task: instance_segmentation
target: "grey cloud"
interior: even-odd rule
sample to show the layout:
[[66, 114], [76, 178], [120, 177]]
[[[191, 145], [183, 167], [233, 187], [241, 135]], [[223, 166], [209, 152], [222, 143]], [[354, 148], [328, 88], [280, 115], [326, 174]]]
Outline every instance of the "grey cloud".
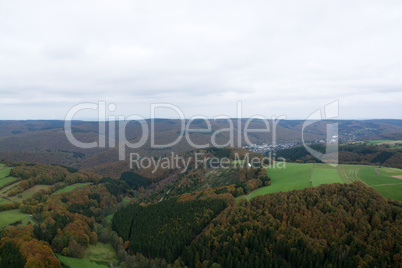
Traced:
[[[137, 112], [147, 115], [151, 102], [171, 102], [181, 106], [188, 115], [205, 113], [211, 116], [223, 113], [232, 113], [238, 100], [242, 101], [249, 114], [286, 114], [291, 118], [303, 118], [317, 108], [334, 99], [339, 99], [342, 118], [401, 118], [402, 80], [402, 55], [399, 50], [402, 45], [402, 1], [347, 1], [325, 2], [316, 0], [276, 2], [270, 1], [179, 1], [174, 3], [138, 1], [108, 1], [95, 4], [84, 1], [70, 1], [66, 2], [17, 0], [2, 2], [0, 10], [0, 104], [8, 106], [7, 112], [0, 115], [1, 119], [26, 118], [47, 118], [50, 108], [54, 109], [52, 115], [61, 119], [71, 106], [82, 101], [96, 102], [101, 99], [118, 104], [120, 111], [130, 113], [135, 102]], [[31, 109], [33, 101], [41, 104]]]

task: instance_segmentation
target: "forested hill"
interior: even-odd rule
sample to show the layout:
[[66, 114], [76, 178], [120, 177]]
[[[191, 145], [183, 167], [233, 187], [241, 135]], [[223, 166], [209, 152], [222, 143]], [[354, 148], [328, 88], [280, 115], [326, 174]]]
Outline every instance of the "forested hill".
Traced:
[[[402, 263], [402, 209], [399, 202], [388, 202], [375, 191], [360, 183], [323, 185], [318, 187], [255, 197], [251, 202], [245, 200], [232, 204], [213, 220], [210, 216], [220, 211], [223, 204], [213, 199], [208, 201], [209, 213], [203, 211], [207, 201], [182, 202], [172, 200], [148, 207], [133, 205], [117, 212], [113, 219], [113, 228], [127, 243], [132, 253], [140, 253], [150, 257], [161, 257], [178, 266], [199, 267], [396, 267]], [[210, 224], [187, 247], [188, 239], [196, 234], [209, 220]], [[174, 238], [178, 239], [174, 246], [168, 243]], [[190, 221], [193, 227], [189, 228]]]
[[[183, 174], [165, 187], [155, 188], [157, 194], [162, 192], [164, 196], [147, 194], [147, 190], [157, 184], [139, 174], [123, 173], [120, 180], [105, 178], [100, 179], [92, 174], [57, 166], [33, 165], [19, 165], [11, 169], [3, 165], [3, 170], [19, 177], [7, 177], [2, 179], [14, 179], [15, 189], [22, 188], [23, 203], [15, 202], [13, 206], [4, 204], [1, 221], [3, 228], [0, 241], [0, 263], [5, 267], [60, 267], [62, 258], [70, 258], [75, 261], [85, 260], [88, 252], [99, 246], [99, 242], [108, 244], [116, 259], [102, 262], [108, 266], [113, 260], [115, 267], [170, 267], [169, 264], [179, 267], [352, 267], [396, 267], [402, 263], [402, 210], [400, 202], [385, 199], [377, 192], [360, 183], [323, 185], [316, 187], [255, 197], [251, 202], [244, 200], [236, 202], [233, 196], [242, 189], [251, 191], [254, 181], [256, 186], [271, 182], [262, 168], [234, 169], [232, 176], [210, 170], [199, 172], [195, 169]], [[38, 183], [55, 184], [45, 190], [37, 189]], [[227, 181], [220, 182], [213, 180], [214, 174], [226, 177]], [[6, 217], [21, 216], [21, 220], [14, 222]], [[19, 261], [17, 266], [8, 265], [14, 260]], [[203, 187], [207, 183], [213, 187]]]
[[327, 267], [400, 267], [402, 263], [402, 210], [399, 203], [389, 203], [375, 191], [358, 182], [351, 184], [334, 184], [288, 192], [283, 192], [257, 197], [250, 202], [243, 200], [239, 203], [227, 209], [213, 221], [211, 225], [183, 251], [181, 262], [190, 267]]
[[116, 212], [113, 218], [112, 227], [125, 241], [129, 241], [129, 251], [133, 253], [140, 252], [147, 257], [162, 257], [171, 263], [180, 255], [184, 247], [190, 243], [214, 217], [227, 206], [226, 202], [222, 199], [197, 200], [181, 202], [172, 199], [170, 200], [146, 207], [142, 207], [136, 204], [131, 205]]
[[[0, 121], [0, 159], [18, 162], [31, 162], [47, 164], [60, 164], [83, 169], [118, 161], [118, 148], [93, 148], [89, 149], [79, 148], [69, 142], [64, 131], [64, 121], [40, 120], [32, 120], [30, 121]], [[327, 121], [323, 120], [309, 125], [304, 131], [305, 140], [310, 141], [326, 139], [326, 128], [328, 124], [339, 123], [339, 139], [343, 140], [352, 138], [357, 140], [372, 139], [385, 139], [398, 140], [402, 139], [402, 120], [333, 120]], [[244, 137], [246, 124], [249, 119], [231, 119], [231, 124], [226, 120], [209, 120], [211, 127], [211, 133], [189, 133], [190, 139], [198, 144], [207, 144], [212, 147], [211, 139], [214, 132], [220, 131], [216, 138], [217, 144], [225, 144], [231, 139], [236, 142], [231, 146], [239, 146], [246, 145]], [[178, 120], [155, 119], [155, 144], [168, 144], [180, 138], [183, 121]], [[304, 120], [281, 120], [275, 127], [276, 143], [301, 142]], [[76, 139], [82, 142], [95, 142], [99, 140], [99, 129], [104, 123], [80, 121], [72, 121], [72, 133]], [[144, 156], [159, 156], [173, 152], [178, 153], [186, 152], [194, 149], [184, 137], [180, 142], [169, 148], [154, 150], [150, 146], [149, 141], [135, 151]], [[271, 143], [274, 130], [274, 123], [269, 119], [269, 131], [263, 132], [250, 132], [248, 136], [252, 143], [266, 142]], [[126, 125], [126, 139], [132, 142], [142, 137], [142, 126], [137, 122], [133, 121]], [[207, 124], [202, 120], [195, 120], [191, 122], [184, 121], [190, 129], [207, 129]], [[252, 119], [247, 129], [266, 129], [264, 122], [260, 120]], [[106, 139], [115, 139], [119, 137], [117, 124], [114, 132], [106, 132]], [[231, 135], [227, 130], [229, 127], [234, 130]], [[105, 128], [109, 131], [109, 124], [106, 122]], [[243, 144], [236, 144], [239, 138]], [[150, 120], [146, 121], [150, 126]], [[119, 143], [116, 139], [115, 144]]]

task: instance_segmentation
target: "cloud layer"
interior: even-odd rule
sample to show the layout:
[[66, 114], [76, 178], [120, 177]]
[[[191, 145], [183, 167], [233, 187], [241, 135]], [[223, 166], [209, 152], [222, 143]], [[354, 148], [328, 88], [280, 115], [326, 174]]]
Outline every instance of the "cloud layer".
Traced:
[[[77, 103], [104, 100], [117, 106], [115, 113], [123, 115], [138, 114], [149, 118], [151, 103], [165, 102], [174, 104], [182, 109], [187, 118], [200, 113], [210, 118], [223, 113], [236, 118], [236, 102], [242, 101], [244, 118], [258, 113], [266, 116], [286, 114], [288, 118], [302, 119], [333, 100], [340, 100], [340, 118], [402, 118], [402, 34], [402, 1], [148, 1], [55, 1], [0, 1], [0, 119], [63, 119], [68, 110]], [[96, 113], [81, 113], [78, 118], [94, 118]], [[158, 117], [175, 117], [173, 113], [159, 111]]]

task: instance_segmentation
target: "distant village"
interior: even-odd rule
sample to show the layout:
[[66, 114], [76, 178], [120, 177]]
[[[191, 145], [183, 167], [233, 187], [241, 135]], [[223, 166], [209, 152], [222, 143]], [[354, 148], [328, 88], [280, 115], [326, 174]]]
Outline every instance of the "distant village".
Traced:
[[[242, 147], [250, 151], [257, 153], [263, 154], [267, 152], [272, 152], [290, 148], [302, 145], [303, 143], [299, 141], [297, 142], [288, 142], [275, 144], [269, 143], [252, 144], [252, 145], [244, 146]], [[345, 143], [354, 142], [358, 140], [355, 134], [351, 133], [343, 133], [342, 138], [338, 138], [338, 136], [334, 135], [330, 138], [325, 140], [323, 139], [316, 140], [306, 141], [306, 143], [311, 144], [325, 144], [338, 142], [341, 143]]]
[[263, 154], [267, 152], [276, 151], [284, 149], [288, 149], [302, 144], [301, 142], [290, 142], [290, 143], [270, 144], [266, 143], [260, 144], [254, 144], [247, 146], [243, 146], [243, 148], [253, 152]]

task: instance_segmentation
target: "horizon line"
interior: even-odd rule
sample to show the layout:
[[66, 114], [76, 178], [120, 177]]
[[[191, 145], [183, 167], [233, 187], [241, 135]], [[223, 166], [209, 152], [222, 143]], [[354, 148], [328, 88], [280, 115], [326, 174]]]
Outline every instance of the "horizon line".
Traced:
[[[349, 120], [349, 121], [353, 120], [357, 121], [380, 120], [402, 120], [402, 118], [360, 118], [362, 119], [353, 118], [343, 119], [345, 118], [325, 119], [291, 119], [285, 118], [287, 119], [280, 119], [277, 121], [345, 121]], [[64, 119], [0, 119], [0, 121], [67, 121]], [[122, 120], [107, 120], [85, 119], [73, 119], [72, 122], [77, 122], [75, 121], [84, 122], [113, 122], [124, 121]], [[152, 120], [183, 120], [179, 118], [161, 118], [157, 117], [155, 118], [145, 118], [137, 120], [131, 120], [129, 121]], [[237, 120], [243, 120], [247, 119], [258, 120], [264, 120], [259, 118], [243, 117], [239, 118], [235, 117], [231, 117], [228, 119]], [[184, 120], [201, 120], [205, 120], [205, 118], [184, 118]], [[227, 118], [206, 118], [209, 120], [227, 120]], [[272, 121], [272, 118], [266, 118], [265, 120]]]

